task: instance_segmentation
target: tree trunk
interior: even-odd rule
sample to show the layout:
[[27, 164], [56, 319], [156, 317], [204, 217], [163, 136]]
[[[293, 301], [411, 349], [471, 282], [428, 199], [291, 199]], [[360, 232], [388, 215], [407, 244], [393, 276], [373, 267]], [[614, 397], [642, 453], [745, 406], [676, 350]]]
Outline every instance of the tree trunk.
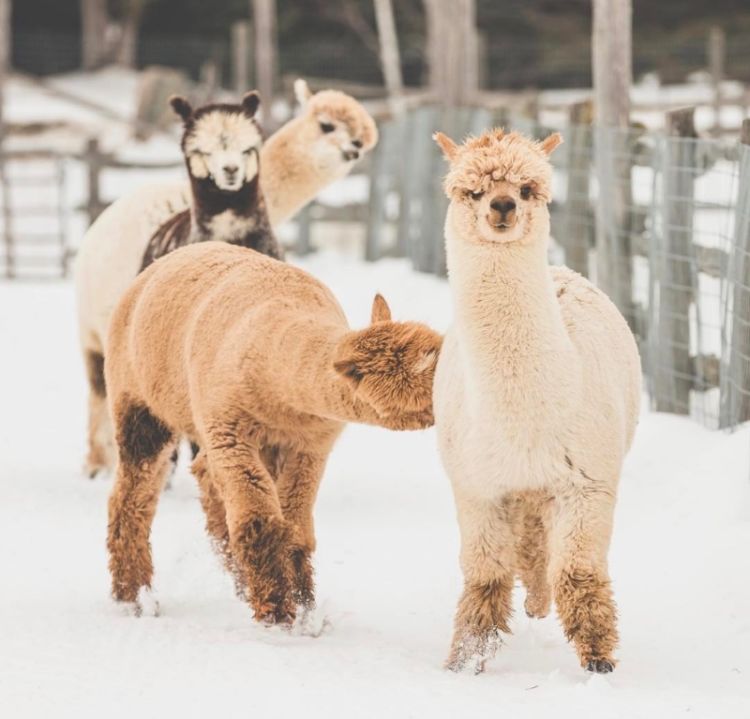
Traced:
[[4, 90], [9, 69], [11, 40], [11, 0], [0, 0], [0, 142], [2, 141], [4, 116]]
[[402, 104], [403, 84], [398, 42], [392, 4], [391, 0], [375, 0], [375, 9], [380, 49], [380, 59], [392, 113], [395, 115], [400, 113], [403, 108]]
[[144, 4], [146, 0], [130, 0], [125, 16], [122, 22], [122, 31], [117, 56], [117, 63], [125, 67], [131, 68], [135, 68], [137, 63], [137, 59], [138, 37]]
[[100, 66], [103, 60], [105, 49], [105, 37], [108, 20], [106, 0], [81, 0], [82, 38], [82, 65], [84, 70], [93, 70]]
[[265, 125], [270, 129], [273, 123], [270, 110], [273, 101], [277, 68], [276, 6], [276, 0], [251, 0], [254, 21], [255, 39], [255, 57], [256, 85], [265, 107], [263, 115]]

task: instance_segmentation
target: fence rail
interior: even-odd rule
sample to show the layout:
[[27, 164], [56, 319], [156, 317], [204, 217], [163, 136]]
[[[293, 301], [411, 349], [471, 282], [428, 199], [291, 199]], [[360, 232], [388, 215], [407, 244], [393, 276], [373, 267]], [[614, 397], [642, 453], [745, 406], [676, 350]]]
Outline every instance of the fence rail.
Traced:
[[[564, 133], [567, 143], [553, 156], [555, 200], [551, 207], [554, 257], [603, 285], [630, 323], [639, 341], [647, 387], [655, 409], [688, 415], [710, 427], [731, 427], [750, 419], [750, 121], [745, 121], [740, 143], [697, 138], [690, 108], [668, 113], [669, 135], [643, 131], [593, 130], [590, 107], [584, 102], [570, 109], [572, 123]], [[548, 131], [525, 119], [510, 121], [502, 113], [479, 109], [444, 110], [423, 108], [382, 126], [381, 140], [372, 160], [365, 258], [371, 260], [386, 256], [410, 257], [416, 269], [437, 274], [446, 273], [442, 226], [447, 204], [440, 185], [446, 168], [430, 137], [437, 128], [459, 137], [505, 123], [540, 137]], [[604, 237], [596, 237], [596, 214]]]

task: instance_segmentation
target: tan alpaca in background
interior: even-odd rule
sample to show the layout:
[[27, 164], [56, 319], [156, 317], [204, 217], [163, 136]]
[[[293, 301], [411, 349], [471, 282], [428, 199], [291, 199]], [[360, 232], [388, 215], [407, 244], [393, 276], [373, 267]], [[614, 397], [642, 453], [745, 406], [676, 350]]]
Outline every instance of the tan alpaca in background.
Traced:
[[[110, 468], [115, 457], [110, 423], [107, 416], [103, 366], [103, 353], [110, 317], [118, 301], [140, 270], [146, 249], [155, 232], [166, 222], [191, 206], [191, 190], [188, 181], [144, 186], [124, 196], [107, 208], [88, 230], [79, 249], [75, 275], [79, 332], [89, 388], [90, 450], [86, 463], [87, 474], [93, 476], [99, 468]], [[294, 87], [301, 106], [301, 115], [285, 124], [264, 143], [260, 151], [261, 189], [271, 224], [274, 228], [289, 219], [329, 184], [349, 173], [357, 160], [376, 145], [378, 135], [374, 121], [362, 106], [347, 94], [328, 90], [312, 94], [303, 80], [297, 80]]]
[[566, 268], [550, 268], [547, 261], [551, 167], [547, 157], [562, 140], [556, 133], [539, 144], [518, 134], [492, 130], [459, 146], [440, 132], [435, 137], [451, 165], [444, 183], [450, 202], [445, 227], [449, 276], [455, 309], [455, 324], [447, 335], [436, 372], [434, 402], [441, 455], [454, 489], [462, 540], [461, 561], [465, 583], [455, 619], [455, 630], [448, 666], [457, 671], [468, 665], [480, 672], [508, 629], [514, 578], [519, 575], [527, 588], [526, 610], [531, 616], [545, 616], [553, 595], [563, 627], [586, 670], [612, 672], [617, 638], [615, 606], [608, 577], [607, 559], [617, 487], [624, 456], [630, 446], [638, 418], [641, 370], [635, 341], [622, 316], [605, 295], [584, 278]]
[[328, 455], [347, 421], [363, 422], [395, 429], [416, 429], [432, 425], [432, 383], [442, 337], [422, 324], [392, 322], [385, 300], [376, 296], [371, 327], [350, 331], [341, 308], [325, 286], [301, 270], [246, 249], [208, 241], [186, 247], [164, 257], [139, 275], [114, 312], [106, 353], [106, 377], [119, 457], [115, 484], [109, 502], [109, 548], [113, 595], [117, 600], [136, 602], [141, 590], [151, 586], [150, 528], [176, 436], [187, 436], [201, 447], [194, 467], [207, 517], [207, 527], [260, 621], [286, 623], [314, 603], [311, 555], [314, 549], [313, 504]]

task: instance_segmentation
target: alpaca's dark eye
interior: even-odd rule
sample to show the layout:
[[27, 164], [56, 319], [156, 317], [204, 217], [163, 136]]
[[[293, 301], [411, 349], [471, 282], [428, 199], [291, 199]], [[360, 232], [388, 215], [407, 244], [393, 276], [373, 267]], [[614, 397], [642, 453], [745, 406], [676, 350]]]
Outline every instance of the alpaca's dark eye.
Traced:
[[334, 131], [335, 127], [332, 123], [324, 122], [320, 122], [319, 124], [320, 128], [323, 133], [330, 133]]
[[520, 190], [520, 195], [523, 200], [528, 200], [531, 196], [533, 192], [533, 187], [530, 185], [523, 185]]
[[362, 141], [357, 139], [353, 140], [352, 141], [352, 145], [357, 148], [361, 148], [363, 145]]
[[474, 192], [469, 192], [470, 197], [475, 201], [481, 199], [485, 193], [482, 191], [476, 191]]

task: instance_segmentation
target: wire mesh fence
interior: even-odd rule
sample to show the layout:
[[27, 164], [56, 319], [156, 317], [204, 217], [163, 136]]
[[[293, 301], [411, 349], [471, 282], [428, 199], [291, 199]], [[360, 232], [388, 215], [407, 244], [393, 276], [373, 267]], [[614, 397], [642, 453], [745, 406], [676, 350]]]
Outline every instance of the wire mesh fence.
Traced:
[[[654, 409], [689, 416], [710, 428], [728, 428], [750, 419], [750, 145], [696, 138], [690, 111], [681, 111], [669, 119], [674, 135], [635, 130], [595, 130], [589, 125], [571, 125], [564, 133], [567, 142], [554, 156], [551, 261], [565, 263], [601, 285], [625, 315], [639, 342], [648, 392]], [[410, 256], [416, 269], [439, 274], [446, 272], [442, 226], [446, 202], [439, 184], [446, 168], [430, 137], [436, 128], [458, 137], [501, 123], [540, 137], [549, 131], [521, 118], [513, 120], [487, 110], [423, 108], [383, 127], [382, 141], [372, 161], [367, 256], [370, 260], [385, 255]]]

